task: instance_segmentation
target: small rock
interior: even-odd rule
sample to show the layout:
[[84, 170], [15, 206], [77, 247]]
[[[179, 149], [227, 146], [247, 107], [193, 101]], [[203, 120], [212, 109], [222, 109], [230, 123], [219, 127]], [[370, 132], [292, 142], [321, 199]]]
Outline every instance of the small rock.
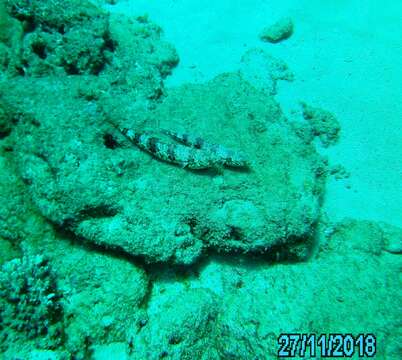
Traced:
[[260, 34], [260, 39], [267, 42], [276, 43], [286, 39], [290, 37], [293, 33], [294, 25], [293, 27], [293, 22], [291, 18], [286, 17], [281, 19], [269, 26], [263, 29]]

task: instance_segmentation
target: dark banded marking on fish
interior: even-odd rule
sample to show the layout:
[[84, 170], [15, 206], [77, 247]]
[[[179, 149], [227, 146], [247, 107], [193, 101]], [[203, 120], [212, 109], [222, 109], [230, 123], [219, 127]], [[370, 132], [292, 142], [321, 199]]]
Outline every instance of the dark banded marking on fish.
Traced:
[[135, 133], [134, 137], [134, 141], [135, 143], [139, 143], [140, 141], [141, 134], [137, 133]]
[[215, 155], [223, 164], [227, 166], [238, 167], [245, 167], [248, 165], [248, 161], [246, 157], [243, 153], [226, 148], [221, 145], [209, 143], [203, 140], [202, 138], [185, 133], [181, 133], [175, 132], [168, 130], [163, 129], [162, 131], [167, 135], [185, 145], [193, 148], [206, 151]]
[[158, 138], [146, 133], [139, 133], [129, 129], [121, 129], [121, 132], [131, 141], [140, 148], [148, 152], [157, 158], [167, 162], [174, 163], [190, 169], [203, 169], [219, 167], [223, 162], [212, 153], [183, 145], [178, 144], [166, 143], [162, 141]]
[[[201, 149], [204, 145], [204, 141], [202, 138], [198, 137], [197, 136], [194, 140], [193, 145], [195, 148]], [[189, 144], [191, 139], [187, 134], [184, 134], [182, 135], [183, 139], [183, 143], [187, 143], [185, 144], [188, 145], [193, 146]]]
[[146, 141], [145, 147], [152, 153], [155, 153], [159, 151], [159, 141], [157, 138], [153, 137], [149, 137]]
[[173, 144], [169, 144], [168, 148], [167, 153], [169, 160], [174, 161], [175, 159], [176, 154], [175, 153], [175, 145]]

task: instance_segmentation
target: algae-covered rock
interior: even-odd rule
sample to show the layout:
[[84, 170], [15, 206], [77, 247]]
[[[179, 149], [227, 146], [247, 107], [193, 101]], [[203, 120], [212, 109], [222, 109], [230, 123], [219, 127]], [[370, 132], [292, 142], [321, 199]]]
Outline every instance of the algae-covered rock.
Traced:
[[4, 264], [0, 273], [0, 341], [1, 351], [5, 351], [15, 341], [22, 338], [28, 341], [34, 339], [37, 343], [47, 347], [60, 346], [63, 341], [63, 317], [62, 292], [57, 288], [56, 277], [47, 260], [39, 256], [33, 256], [14, 259]]
[[303, 115], [304, 119], [308, 121], [311, 127], [311, 131], [314, 136], [318, 136], [324, 147], [336, 144], [339, 138], [340, 126], [338, 121], [334, 115], [330, 112], [317, 107], [313, 107], [303, 102], [300, 104], [302, 105]]
[[[32, 191], [32, 199], [42, 214], [58, 226], [94, 243], [113, 248], [121, 248], [131, 254], [145, 257], [150, 261], [167, 261], [173, 257], [176, 251], [181, 262], [192, 262], [197, 244], [190, 233], [176, 234], [176, 224], [163, 221], [167, 219], [154, 219], [161, 224], [150, 227], [147, 218], [152, 219], [159, 208], [159, 204], [150, 202], [154, 207], [154, 214], [149, 207], [141, 206], [141, 202], [149, 198], [149, 189], [142, 187], [138, 171], [140, 163], [138, 151], [130, 146], [128, 159], [122, 153], [120, 148], [114, 151], [105, 145], [104, 135], [114, 130], [105, 124], [102, 117], [97, 113], [93, 103], [75, 98], [73, 86], [80, 82], [78, 78], [77, 83], [56, 81], [58, 83], [42, 81], [44, 92], [39, 91], [37, 87], [39, 80], [33, 85], [24, 80], [14, 94], [20, 99], [21, 94], [35, 97], [36, 109], [28, 102], [19, 106], [23, 113], [34, 114], [34, 123], [21, 121], [14, 134], [19, 148], [15, 156], [22, 178]], [[161, 237], [166, 226], [169, 238]], [[53, 97], [47, 92], [51, 83]], [[133, 197], [136, 187], [141, 195]], [[34, 154], [37, 150], [43, 154], [38, 156]], [[121, 170], [125, 173], [127, 177], [121, 177]], [[149, 182], [155, 181], [150, 177]]]
[[[386, 246], [391, 241], [400, 241], [402, 230], [388, 224], [347, 219], [322, 230], [327, 240], [321, 240], [317, 254], [307, 262], [302, 263], [269, 265], [264, 261], [227, 259], [223, 257], [215, 258], [202, 269], [201, 275], [192, 281], [192, 287], [198, 286], [208, 288], [221, 295], [220, 310], [216, 319], [215, 346], [221, 358], [262, 359], [277, 359], [278, 337], [284, 333], [316, 333], [335, 332], [355, 334], [364, 333], [376, 334], [377, 342], [377, 357], [387, 359], [395, 359], [400, 352], [400, 327], [401, 279], [400, 272], [402, 261], [400, 253], [390, 253]], [[378, 348], [381, 343], [386, 345]]]
[[[59, 227], [72, 232], [78, 237], [110, 249], [120, 248], [129, 254], [142, 257], [148, 262], [194, 263], [208, 247], [227, 252], [269, 253], [274, 246], [279, 246], [281, 253], [292, 252], [291, 248], [307, 241], [312, 235], [319, 212], [320, 198], [324, 179], [321, 175], [323, 164], [311, 145], [305, 144], [287, 123], [274, 99], [263, 91], [255, 89], [239, 75], [229, 73], [203, 85], [184, 86], [170, 91], [169, 96], [152, 112], [143, 110], [143, 117], [156, 119], [162, 127], [190, 129], [208, 140], [246, 153], [250, 161], [250, 168], [242, 171], [224, 170], [222, 175], [187, 171], [171, 164], [157, 161], [128, 142], [105, 120], [113, 115], [113, 121], [121, 126], [138, 127], [145, 123], [138, 120], [138, 114], [133, 113], [133, 121], [129, 121], [132, 105], [124, 92], [106, 92], [99, 98], [98, 105], [90, 98], [80, 97], [81, 80], [74, 78], [61, 80], [43, 79], [30, 83], [28, 79], [15, 80], [6, 98], [24, 115], [13, 133], [17, 145], [14, 159], [24, 181], [30, 188], [32, 199], [42, 214]], [[118, 117], [119, 112], [108, 111], [114, 100], [119, 103], [123, 117]], [[93, 79], [91, 84], [103, 84], [101, 79]], [[116, 146], [110, 146], [111, 136]]]
[[0, 157], [0, 200], [1, 204], [0, 211], [0, 265], [4, 262], [11, 259], [21, 257], [21, 245], [27, 238], [34, 239], [42, 237], [44, 221], [37, 211], [36, 207], [30, 203], [25, 184], [21, 180], [17, 173], [12, 161], [3, 156], [3, 153]]
[[265, 245], [264, 240], [265, 222], [263, 210], [259, 209], [250, 201], [238, 200], [231, 200], [224, 203], [222, 207], [212, 212], [209, 220], [214, 230], [219, 229], [222, 237], [226, 237], [226, 241], [222, 242], [218, 235], [218, 239], [211, 237], [210, 241], [214, 247], [232, 250], [247, 251], [252, 246], [256, 247]]
[[243, 78], [248, 81], [257, 88], [266, 91], [272, 95], [276, 94], [277, 81], [280, 80], [292, 81], [294, 77], [293, 73], [291, 72], [286, 63], [282, 60], [274, 57], [260, 48], [252, 48], [243, 55], [241, 59], [241, 63], [240, 72]]
[[[124, 86], [109, 88], [111, 100], [109, 111], [126, 111], [126, 106], [137, 106], [137, 108], [133, 113], [139, 112], [138, 105], [133, 100], [139, 96], [152, 100], [157, 99], [163, 95], [163, 78], [167, 76], [178, 63], [179, 59], [175, 48], [163, 39], [163, 33], [161, 28], [152, 22], [147, 17], [127, 18], [121, 15], [111, 14], [109, 24], [111, 36], [115, 44], [114, 54], [112, 63], [108, 69], [107, 74], [110, 78], [109, 81], [117, 83]], [[123, 106], [117, 106], [116, 98], [124, 102]], [[151, 105], [147, 102], [144, 110]], [[123, 91], [126, 96], [121, 96]], [[128, 115], [133, 116], [130, 112]], [[113, 117], [113, 113], [109, 116]]]
[[[78, 358], [86, 358], [97, 346], [110, 343], [126, 341], [127, 334], [131, 328], [135, 327], [142, 317], [143, 310], [140, 310], [148, 291], [148, 280], [145, 272], [134, 264], [124, 260], [90, 252], [78, 249], [70, 249], [70, 256], [57, 265], [60, 276], [60, 282], [66, 290], [65, 320], [65, 332], [66, 336], [65, 347], [69, 353], [73, 354]], [[60, 246], [58, 251], [62, 252], [64, 248]]]
[[[244, 152], [251, 162], [247, 171], [233, 171], [228, 169], [211, 181], [208, 177], [185, 173], [180, 179], [180, 190], [177, 194], [179, 201], [178, 210], [184, 204], [193, 211], [186, 216], [191, 218], [192, 233], [208, 247], [222, 251], [269, 253], [274, 246], [286, 247], [292, 243], [304, 242], [311, 236], [319, 209], [319, 201], [324, 179], [321, 175], [323, 164], [313, 147], [304, 143], [295, 133], [287, 122], [275, 100], [265, 90], [258, 90], [246, 81], [238, 74], [225, 74], [203, 85], [186, 85], [170, 91], [166, 99], [155, 111], [155, 117], [163, 128], [167, 127], [185, 130], [203, 137], [212, 143], [220, 144]], [[159, 184], [166, 182], [166, 188], [174, 189], [177, 185], [172, 183], [162, 174], [166, 166], [161, 165]], [[176, 210], [173, 203], [170, 208], [171, 213]]]
[[222, 305], [217, 321], [217, 347], [221, 358], [232, 358], [253, 359], [254, 357], [264, 359], [277, 359], [277, 343], [279, 335], [286, 332], [293, 333], [300, 331], [306, 331], [305, 323], [309, 316], [309, 308], [315, 304], [314, 294], [308, 291], [308, 279], [304, 278], [303, 272], [289, 266], [279, 265], [271, 268], [263, 266], [253, 269], [245, 269], [232, 263], [232, 268], [223, 269], [223, 277], [227, 282], [232, 277], [242, 274], [241, 279], [233, 289], [225, 288], [225, 296], [222, 300]]
[[[153, 66], [158, 69], [162, 77], [170, 73], [170, 69], [178, 63], [178, 57], [173, 47], [160, 40], [161, 29], [143, 17], [129, 20], [123, 16], [111, 16], [90, 2], [73, 0], [44, 2], [45, 1], [6, 0], [6, 8], [15, 21], [21, 24], [23, 30], [18, 42], [14, 41], [11, 47], [0, 48], [9, 59], [4, 65], [10, 74], [40, 76], [55, 74], [59, 75], [96, 74], [110, 70], [109, 74], [117, 70], [122, 73], [115, 76], [123, 80], [129, 73], [133, 77], [141, 77], [144, 82], [149, 81]], [[155, 52], [155, 47], [161, 48]]]
[[[30, 258], [35, 258], [38, 252], [48, 259], [48, 263], [57, 275], [57, 288], [62, 290], [63, 320], [63, 341], [56, 349], [77, 359], [85, 359], [91, 357], [97, 347], [110, 343], [125, 342], [129, 331], [144, 318], [144, 307], [150, 286], [147, 275], [140, 264], [129, 261], [123, 257], [104, 253], [75, 241], [58, 232], [54, 233], [50, 229], [40, 240], [29, 236], [23, 243], [24, 252]], [[32, 351], [32, 343], [25, 344], [21, 336], [8, 344], [17, 352]], [[41, 349], [53, 349], [52, 344], [47, 342]]]
[[162, 39], [163, 32], [161, 27], [150, 21], [147, 16], [139, 16], [133, 19], [113, 14], [110, 19], [111, 33], [113, 38], [117, 44], [115, 56], [119, 59], [125, 59], [125, 63], [119, 63], [119, 70], [124, 72], [131, 68], [138, 70], [143, 67], [156, 67], [159, 71], [162, 77], [166, 77], [177, 64], [179, 60], [178, 56], [174, 47]]
[[107, 14], [87, 1], [78, 1], [74, 0], [45, 2], [37, 0], [32, 1], [18, 0], [6, 0], [6, 6], [9, 14], [23, 25], [24, 32], [21, 37], [20, 50], [13, 54], [14, 60], [10, 63], [15, 69], [9, 68], [10, 73], [14, 71], [21, 74], [39, 76], [52, 73], [79, 74], [89, 73], [96, 74], [100, 72], [108, 62], [113, 49], [113, 44], [109, 35]]
[[16, 354], [22, 358], [28, 358], [26, 354], [37, 353], [38, 359], [40, 354], [47, 359], [65, 359], [71, 356], [77, 359], [84, 359], [90, 356], [95, 348], [106, 343], [125, 342], [129, 331], [144, 317], [141, 307], [148, 290], [147, 277], [142, 269], [124, 260], [88, 251], [58, 239], [43, 243], [29, 242], [24, 246], [31, 252], [43, 251], [49, 259], [36, 255], [28, 255], [20, 259], [15, 259], [4, 264], [0, 275], [0, 323], [1, 327], [0, 348], [5, 359], [15, 359]]
[[[67, 231], [82, 242], [89, 242], [110, 251], [118, 249], [151, 263], [193, 264], [209, 249], [230, 253], [237, 252], [267, 254], [276, 258], [304, 258], [318, 218], [324, 182], [324, 165], [311, 144], [306, 143], [287, 122], [273, 96], [276, 80], [290, 78], [286, 65], [258, 51], [250, 52], [247, 58], [261, 62], [261, 72], [271, 79], [270, 85], [262, 84], [244, 68], [238, 73], [222, 75], [204, 85], [186, 85], [169, 91], [165, 97], [162, 79], [178, 61], [175, 51], [161, 39], [161, 29], [144, 17], [130, 19], [111, 17], [87, 2], [78, 6], [71, 0], [63, 5], [58, 1], [49, 4], [8, 0], [9, 13], [20, 21], [34, 26], [24, 37], [23, 42], [45, 41], [48, 36], [73, 36], [81, 32], [102, 38], [104, 43], [96, 49], [112, 50], [114, 55], [102, 70], [92, 71], [95, 63], [71, 49], [67, 38], [49, 52], [41, 47], [35, 59], [39, 64], [31, 67], [39, 78], [15, 77], [11, 83], [2, 82], [4, 101], [1, 107], [5, 113], [14, 112], [14, 128], [6, 139], [14, 146], [13, 160], [39, 211], [59, 229]], [[150, 129], [157, 133], [159, 126], [166, 129], [189, 131], [212, 143], [246, 154], [250, 166], [239, 170], [223, 169], [222, 173], [188, 171], [172, 164], [156, 160], [127, 141], [115, 128]], [[61, 52], [69, 54], [69, 61], [84, 61], [73, 65], [75, 70], [71, 72], [70, 63], [51, 62], [54, 66], [63, 68], [67, 74], [76, 74], [81, 76], [49, 76], [42, 66], [50, 63], [48, 58]], [[98, 46], [93, 38], [88, 44]], [[102, 48], [106, 44], [113, 45], [111, 49]], [[90, 31], [94, 25], [100, 31]]]
[[215, 322], [219, 308], [216, 297], [211, 291], [204, 289], [190, 289], [190, 290], [179, 292], [167, 297], [161, 297], [161, 303], [153, 309], [148, 312], [149, 318], [139, 331], [135, 329], [129, 341], [133, 344], [133, 348], [130, 354], [130, 359], [136, 360], [145, 359], [156, 360], [161, 358], [182, 359], [219, 359], [215, 347], [215, 338], [216, 326]]
[[4, 0], [0, 1], [0, 70], [3, 71], [9, 68], [14, 68], [15, 56], [20, 50], [21, 39], [23, 35], [23, 28], [19, 21], [11, 17], [7, 11], [7, 8]]

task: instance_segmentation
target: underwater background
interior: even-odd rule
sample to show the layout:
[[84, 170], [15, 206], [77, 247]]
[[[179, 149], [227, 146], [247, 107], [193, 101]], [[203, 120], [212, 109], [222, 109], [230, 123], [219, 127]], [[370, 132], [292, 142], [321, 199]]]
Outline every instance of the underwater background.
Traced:
[[336, 357], [402, 359], [402, 271], [402, 85], [402, 5], [395, 1], [251, 0], [247, 1], [121, 0], [0, 0], [0, 359], [129, 359], [221, 359], [332, 358]]

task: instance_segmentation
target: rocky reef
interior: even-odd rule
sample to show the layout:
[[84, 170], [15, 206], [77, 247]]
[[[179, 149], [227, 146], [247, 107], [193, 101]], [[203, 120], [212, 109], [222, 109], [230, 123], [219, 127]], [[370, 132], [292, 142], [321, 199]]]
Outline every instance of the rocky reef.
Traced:
[[[298, 123], [285, 117], [275, 97], [277, 80], [293, 80], [293, 75], [284, 62], [257, 48], [244, 53], [239, 71], [222, 74], [205, 83], [166, 88], [164, 81], [180, 60], [173, 46], [164, 40], [162, 29], [145, 16], [127, 17], [106, 12], [88, 1], [5, 0], [0, 2], [0, 201], [0, 260], [3, 268], [0, 278], [0, 349], [5, 359], [106, 359], [116, 355], [120, 359], [233, 359], [276, 358], [277, 336], [283, 332], [360, 332], [362, 323], [390, 345], [383, 351], [391, 356], [401, 350], [388, 329], [396, 329], [397, 292], [386, 287], [386, 282], [397, 289], [401, 230], [385, 224], [351, 220], [335, 225], [323, 217], [321, 207], [325, 194], [325, 181], [332, 172], [327, 160], [316, 151], [314, 139], [319, 138], [325, 147], [335, 144], [341, 131], [335, 117], [324, 110], [303, 104], [303, 118]], [[133, 129], [139, 133], [170, 131], [190, 132], [216, 144], [243, 152], [249, 160], [248, 167], [193, 170], [158, 159], [132, 144], [119, 129]], [[345, 320], [351, 307], [356, 311], [346, 323], [339, 322], [339, 312]], [[382, 314], [381, 323], [374, 317], [376, 313]], [[376, 309], [368, 317], [367, 309]]]
[[[19, 54], [23, 56], [30, 49], [33, 62], [26, 62], [28, 71], [15, 73], [12, 82], [3, 82], [2, 93], [3, 110], [10, 118], [7, 123], [14, 124], [13, 129], [5, 130], [13, 153], [13, 161], [38, 210], [59, 229], [70, 232], [77, 239], [110, 249], [120, 249], [149, 263], [192, 264], [209, 251], [265, 254], [293, 258], [305, 258], [315, 230], [325, 178], [325, 164], [311, 144], [305, 142], [283, 115], [272, 95], [272, 86], [257, 89], [251, 82], [256, 79], [244, 69], [237, 73], [223, 75], [203, 85], [187, 85], [171, 90], [164, 89], [162, 79], [178, 61], [173, 48], [160, 39], [160, 29], [144, 18], [129, 21], [110, 17], [88, 3], [78, 12], [69, 1], [61, 12], [61, 3], [55, 2], [49, 7], [34, 2], [24, 7], [19, 3], [8, 1], [9, 14], [24, 26], [34, 30], [23, 36], [21, 46], [26, 46]], [[215, 143], [242, 150], [250, 160], [250, 168], [237, 171], [228, 170], [221, 174], [195, 173], [156, 160], [132, 145], [118, 133], [111, 123], [141, 131], [148, 129], [190, 129]], [[50, 33], [63, 28], [63, 36], [75, 31], [92, 29], [94, 21], [103, 23], [101, 41], [87, 40], [96, 49], [88, 52], [93, 55], [108, 51], [109, 60], [99, 55], [103, 66], [94, 66], [94, 61], [79, 55], [82, 66], [69, 57], [74, 64], [74, 72], [56, 53], [68, 51], [69, 39], [59, 42], [68, 49], [60, 50], [46, 45], [46, 58], [37, 54], [36, 47], [26, 42], [36, 31]], [[275, 80], [286, 77], [286, 69], [265, 55], [267, 76]], [[35, 68], [44, 62], [52, 65], [39, 73]], [[77, 42], [83, 47], [82, 52], [86, 53], [87, 41]], [[249, 64], [261, 53], [247, 58]], [[106, 42], [112, 47], [105, 51]]]

